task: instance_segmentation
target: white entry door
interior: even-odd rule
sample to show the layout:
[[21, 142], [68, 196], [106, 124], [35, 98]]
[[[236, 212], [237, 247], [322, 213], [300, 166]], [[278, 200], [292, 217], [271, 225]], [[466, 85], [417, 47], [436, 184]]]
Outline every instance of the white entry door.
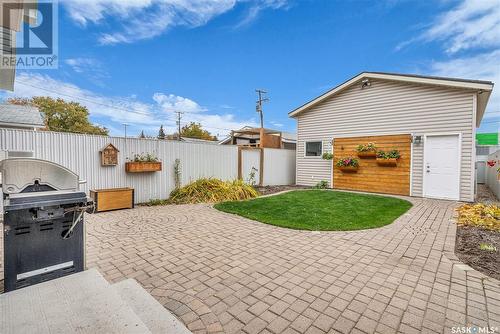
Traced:
[[459, 200], [460, 186], [460, 135], [437, 135], [435, 136], [426, 136], [424, 146], [424, 196], [427, 197], [454, 200]]

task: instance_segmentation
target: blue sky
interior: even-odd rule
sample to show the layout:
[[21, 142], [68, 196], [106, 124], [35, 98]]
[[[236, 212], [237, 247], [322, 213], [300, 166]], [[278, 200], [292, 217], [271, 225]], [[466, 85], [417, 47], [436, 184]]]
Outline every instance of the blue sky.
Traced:
[[[289, 111], [362, 71], [380, 71], [449, 76], [500, 81], [500, 0], [456, 1], [447, 0], [425, 1], [382, 0], [378, 1], [290, 0], [60, 0], [59, 5], [59, 70], [19, 71], [14, 93], [3, 93], [3, 97], [15, 95], [19, 96], [48, 95], [77, 101], [89, 107], [92, 121], [108, 127], [113, 135], [123, 135], [123, 123], [130, 124], [128, 132], [136, 136], [142, 130], [154, 136], [162, 123], [170, 133], [175, 129], [174, 109], [184, 111], [183, 122], [198, 121], [212, 133], [221, 137], [230, 130], [246, 125], [256, 125], [259, 120], [255, 111], [256, 88], [265, 88], [269, 93], [270, 102], [264, 106], [266, 127], [295, 132], [295, 121], [286, 116]], [[498, 131], [500, 117], [500, 95], [495, 91], [479, 132]]]

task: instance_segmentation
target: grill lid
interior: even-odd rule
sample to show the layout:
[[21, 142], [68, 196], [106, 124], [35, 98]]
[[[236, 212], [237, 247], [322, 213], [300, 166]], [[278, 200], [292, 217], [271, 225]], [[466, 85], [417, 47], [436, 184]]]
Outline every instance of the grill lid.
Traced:
[[2, 189], [5, 194], [14, 194], [30, 192], [49, 191], [78, 191], [79, 187], [79, 179], [77, 175], [68, 169], [62, 166], [52, 162], [44, 160], [29, 158], [13, 158], [0, 161], [0, 173], [2, 173]]

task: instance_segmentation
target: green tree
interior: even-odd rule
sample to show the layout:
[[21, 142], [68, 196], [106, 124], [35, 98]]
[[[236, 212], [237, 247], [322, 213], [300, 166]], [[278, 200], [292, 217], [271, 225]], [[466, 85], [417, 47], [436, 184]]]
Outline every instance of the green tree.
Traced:
[[164, 130], [163, 125], [161, 125], [159, 131], [157, 138], [162, 140], [166, 138], [166, 135]]
[[46, 126], [46, 129], [50, 131], [68, 132], [103, 135], [108, 135], [108, 130], [107, 128], [92, 124], [89, 119], [89, 112], [86, 107], [76, 102], [68, 101], [61, 99], [54, 99], [50, 97], [34, 97], [29, 99], [23, 98], [11, 98], [6, 101], [11, 104], [36, 106], [44, 114]]
[[143, 139], [147, 138], [146, 137], [143, 130], [142, 130], [139, 136], [139, 138]]
[[191, 122], [191, 123], [186, 125], [181, 128], [181, 137], [195, 138], [198, 139], [217, 141], [217, 137], [212, 135], [208, 131], [203, 129], [200, 123]]

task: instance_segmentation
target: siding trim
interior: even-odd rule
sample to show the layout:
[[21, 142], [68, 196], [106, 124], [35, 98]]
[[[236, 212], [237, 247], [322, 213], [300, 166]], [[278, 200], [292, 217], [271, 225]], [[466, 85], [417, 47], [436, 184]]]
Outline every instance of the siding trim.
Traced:
[[476, 134], [477, 130], [475, 122], [476, 118], [477, 110], [477, 93], [475, 93], [474, 95], [473, 93], [472, 109], [473, 113], [472, 122], [472, 147], [471, 170], [471, 196], [470, 201], [474, 201], [476, 193], [476, 186], [477, 182], [476, 177], [476, 168], [475, 164], [476, 160]]
[[461, 169], [462, 149], [462, 132], [439, 132], [435, 133], [428, 133], [424, 134], [424, 140], [423, 163], [423, 167], [422, 174], [423, 172], [422, 183], [422, 197], [427, 198], [433, 198], [435, 197], [426, 196], [425, 192], [425, 188], [426, 182], [425, 183], [426, 169], [425, 167], [426, 163], [426, 147], [427, 137], [440, 136], [458, 136], [458, 153], [459, 151], [458, 160], [458, 199], [440, 198], [435, 199], [454, 200], [460, 201], [461, 197], [461, 187], [462, 181], [461, 183], [462, 173]]

